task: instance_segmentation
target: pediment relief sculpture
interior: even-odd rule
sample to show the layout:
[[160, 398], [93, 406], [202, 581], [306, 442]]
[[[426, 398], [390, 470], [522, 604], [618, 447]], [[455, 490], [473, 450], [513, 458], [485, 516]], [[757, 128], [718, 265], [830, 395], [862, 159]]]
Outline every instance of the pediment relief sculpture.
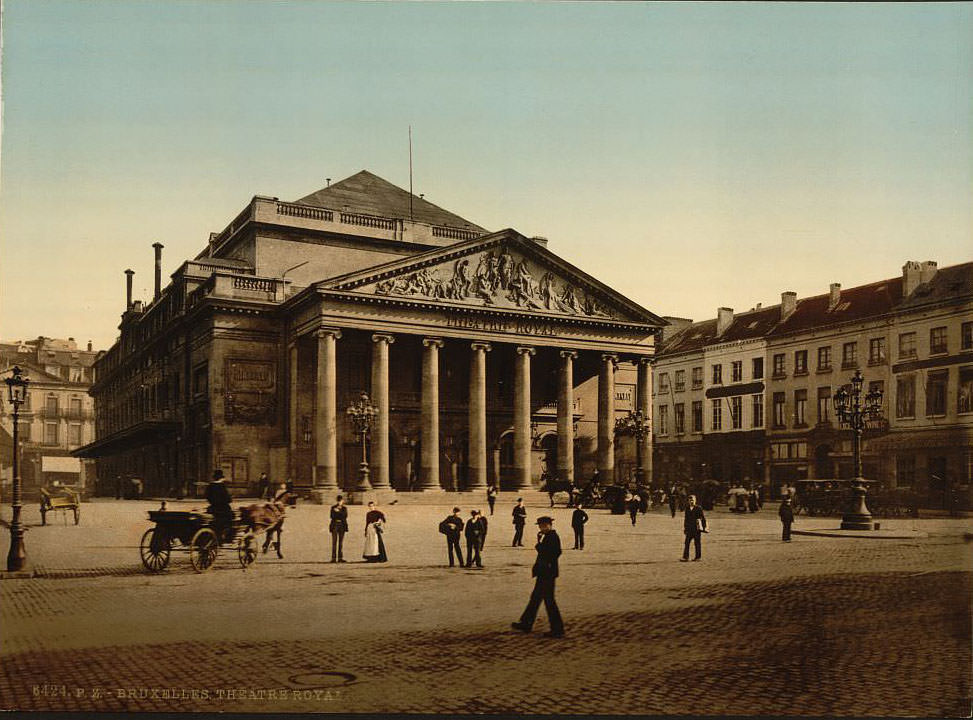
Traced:
[[613, 318], [612, 310], [590, 294], [578, 289], [572, 282], [539, 267], [524, 257], [517, 257], [504, 248], [496, 251], [486, 251], [473, 256], [463, 257], [451, 262], [388, 278], [374, 285], [374, 294], [392, 296], [411, 296], [456, 301], [481, 305], [546, 311], [565, 314]]

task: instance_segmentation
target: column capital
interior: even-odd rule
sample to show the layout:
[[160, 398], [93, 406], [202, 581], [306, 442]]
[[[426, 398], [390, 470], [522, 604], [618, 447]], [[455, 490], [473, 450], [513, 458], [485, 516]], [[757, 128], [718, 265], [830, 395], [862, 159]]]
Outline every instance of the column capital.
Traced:
[[515, 351], [519, 354], [525, 354], [533, 356], [537, 353], [534, 347], [524, 346], [517, 346]]
[[485, 352], [490, 352], [492, 349], [491, 343], [479, 341], [475, 341], [471, 343], [471, 349], [475, 351], [478, 350], [482, 350]]
[[318, 328], [315, 332], [315, 337], [319, 338], [330, 337], [337, 339], [341, 338], [342, 334], [340, 329], [336, 328]]
[[601, 355], [602, 362], [611, 362], [613, 367], [617, 365], [619, 358], [617, 354], [605, 353]]
[[647, 366], [651, 365], [655, 358], [643, 356], [639, 356], [636, 360], [637, 365], [642, 366]]
[[372, 335], [371, 340], [376, 343], [383, 342], [390, 345], [395, 342], [395, 337], [390, 334], [381, 333], [377, 333]]
[[562, 358], [568, 359], [568, 358], [572, 359], [576, 359], [578, 355], [578, 351], [574, 350], [562, 349], [559, 353]]
[[439, 338], [434, 338], [426, 337], [428, 338], [423, 338], [422, 342], [423, 346], [428, 347], [433, 347], [442, 348], [444, 344], [443, 339]]

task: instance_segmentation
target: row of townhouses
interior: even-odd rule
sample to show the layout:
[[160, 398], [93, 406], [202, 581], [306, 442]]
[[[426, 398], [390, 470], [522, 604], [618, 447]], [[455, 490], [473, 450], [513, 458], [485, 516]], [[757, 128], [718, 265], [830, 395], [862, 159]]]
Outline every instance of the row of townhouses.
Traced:
[[716, 318], [701, 322], [669, 317], [656, 359], [653, 394], [655, 479], [660, 482], [714, 480], [735, 484], [761, 485], [774, 497], [783, 485], [801, 479], [853, 477], [852, 433], [836, 422], [832, 397], [860, 369], [867, 388], [884, 394], [882, 419], [866, 431], [863, 446], [864, 475], [891, 487], [910, 487], [933, 506], [943, 503], [947, 493], [958, 492], [968, 503], [973, 469], [973, 262], [938, 269], [936, 262], [906, 262], [901, 276], [847, 289], [832, 283], [828, 293], [799, 300], [794, 292], [783, 292], [780, 304], [739, 313], [721, 307]]
[[[79, 348], [74, 338], [58, 339], [41, 336], [27, 341], [0, 342], [0, 367], [5, 377], [15, 365], [30, 379], [26, 403], [20, 407], [18, 431], [21, 446], [20, 471], [26, 498], [36, 498], [38, 488], [58, 483], [90, 490], [93, 485], [94, 463], [70, 456], [71, 452], [95, 439], [94, 400], [87, 392], [94, 379], [94, 364], [99, 354], [88, 342], [87, 349]], [[3, 385], [3, 396], [0, 400], [0, 484], [4, 498], [8, 498], [12, 479], [12, 457], [13, 413]]]

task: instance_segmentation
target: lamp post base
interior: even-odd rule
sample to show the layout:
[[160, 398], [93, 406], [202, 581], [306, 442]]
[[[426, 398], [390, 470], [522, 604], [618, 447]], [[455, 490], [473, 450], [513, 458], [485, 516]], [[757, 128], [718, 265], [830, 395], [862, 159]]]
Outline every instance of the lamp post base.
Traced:
[[360, 463], [358, 483], [354, 491], [361, 493], [370, 491], [373, 489], [370, 481], [370, 472], [368, 464], [365, 462]]
[[847, 511], [842, 517], [841, 530], [873, 530], [876, 528], [875, 524], [872, 520], [872, 516], [865, 503], [866, 489], [861, 478], [856, 478], [856, 484], [852, 487], [853, 497]]

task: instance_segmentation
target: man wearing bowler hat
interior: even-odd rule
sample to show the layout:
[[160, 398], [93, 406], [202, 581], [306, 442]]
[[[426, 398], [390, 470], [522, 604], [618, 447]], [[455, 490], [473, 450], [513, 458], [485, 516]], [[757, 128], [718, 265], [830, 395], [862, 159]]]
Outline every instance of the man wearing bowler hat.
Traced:
[[561, 545], [559, 537], [553, 527], [553, 517], [541, 516], [536, 521], [539, 528], [536, 549], [537, 557], [532, 570], [532, 575], [535, 579], [535, 584], [527, 606], [519, 621], [512, 623], [513, 628], [525, 633], [531, 631], [541, 602], [544, 602], [551, 630], [545, 636], [558, 638], [564, 635], [563, 622], [555, 600], [555, 581], [558, 576], [558, 558], [561, 554]]

